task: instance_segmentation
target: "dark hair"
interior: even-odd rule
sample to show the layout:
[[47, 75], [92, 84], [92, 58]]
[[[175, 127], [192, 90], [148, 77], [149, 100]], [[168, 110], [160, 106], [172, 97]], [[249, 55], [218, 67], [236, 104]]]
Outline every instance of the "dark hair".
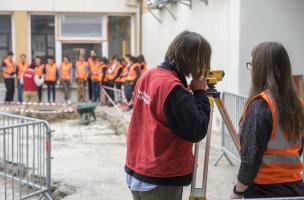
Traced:
[[67, 56], [63, 56], [63, 60], [65, 57], [69, 62], [70, 60], [71, 59]]
[[26, 54], [22, 53], [21, 55], [20, 53], [20, 57], [26, 57]]
[[130, 59], [132, 56], [131, 54], [126, 54], [125, 57]]
[[15, 54], [11, 51], [10, 50], [7, 54], [7, 56], [13, 56]]
[[37, 56], [35, 56], [35, 59], [41, 59], [41, 57]]
[[133, 56], [130, 56], [129, 58], [131, 62], [135, 63], [139, 62], [138, 61], [137, 57]]
[[101, 60], [104, 64], [108, 64], [109, 62], [107, 58], [106, 57], [102, 57]]
[[119, 61], [122, 65], [124, 65], [125, 59], [124, 58], [120, 58]]
[[49, 59], [54, 60], [54, 57], [52, 56], [50, 56], [46, 59]]
[[211, 47], [207, 40], [203, 38], [200, 34], [194, 32], [184, 31], [177, 36], [170, 45], [167, 51], [164, 59], [170, 62], [173, 62], [176, 66], [183, 74], [187, 76], [192, 75], [193, 78], [199, 78], [203, 76], [205, 77], [210, 69]]
[[137, 58], [139, 63], [146, 63], [145, 58], [143, 54], [140, 54]]
[[288, 54], [286, 50], [282, 44], [275, 42], [264, 42], [255, 47], [252, 52], [252, 83], [248, 102], [252, 100], [258, 94], [268, 89], [272, 92], [273, 97], [274, 97], [278, 112], [278, 116], [280, 124], [283, 130], [289, 133], [288, 137], [291, 141], [299, 138], [304, 132], [304, 109], [301, 103], [300, 98], [297, 94], [292, 77], [292, 73], [291, 66]]
[[119, 58], [119, 56], [117, 55], [113, 55], [111, 60], [118, 60]]

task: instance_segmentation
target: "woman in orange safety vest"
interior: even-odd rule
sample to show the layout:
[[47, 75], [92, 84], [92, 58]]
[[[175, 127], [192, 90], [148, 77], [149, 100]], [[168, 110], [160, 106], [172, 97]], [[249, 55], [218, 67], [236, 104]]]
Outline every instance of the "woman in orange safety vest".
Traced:
[[92, 93], [92, 101], [94, 102], [98, 102], [100, 99], [100, 90], [101, 72], [101, 65], [100, 60], [102, 59], [94, 57], [93, 56], [92, 59], [90, 67], [90, 73]]
[[64, 94], [65, 100], [68, 103], [70, 103], [70, 88], [71, 84], [72, 70], [72, 64], [67, 56], [64, 56], [63, 59], [63, 61], [60, 66], [60, 82], [63, 87]]
[[21, 54], [20, 57], [20, 62], [18, 63], [16, 72], [17, 72], [18, 85], [17, 89], [18, 87], [18, 101], [21, 102], [23, 101], [23, 97], [22, 99], [23, 93], [23, 85], [21, 84], [21, 80], [25, 71], [29, 68], [29, 66], [26, 60], [26, 56], [25, 54]]
[[124, 86], [126, 99], [129, 103], [131, 101], [134, 89], [135, 86], [137, 81], [141, 74], [140, 66], [139, 65], [136, 57], [132, 56], [127, 57], [127, 59], [128, 64], [126, 71], [127, 74], [125, 78], [125, 81]]
[[284, 47], [280, 43], [270, 42], [266, 42], [260, 44], [252, 50], [252, 61], [247, 63], [247, 67], [251, 72], [252, 81], [250, 93], [240, 124], [241, 158], [241, 164], [237, 179], [237, 183], [233, 190], [232, 199], [249, 198], [272, 198], [287, 197], [304, 196], [304, 186], [302, 173], [303, 165], [301, 158], [303, 147], [304, 119], [304, 107], [299, 96], [297, 95], [292, 78], [291, 70], [291, 66], [288, 54]]

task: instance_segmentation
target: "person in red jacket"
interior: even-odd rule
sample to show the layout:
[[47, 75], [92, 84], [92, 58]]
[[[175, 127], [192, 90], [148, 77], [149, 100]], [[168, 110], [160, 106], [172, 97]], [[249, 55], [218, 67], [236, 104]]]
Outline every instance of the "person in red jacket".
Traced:
[[38, 102], [38, 87], [40, 87], [43, 83], [44, 81], [43, 77], [45, 76], [40, 77], [36, 74], [35, 69], [35, 64], [32, 64], [23, 74], [21, 80], [21, 81], [23, 85], [23, 90], [24, 102]]
[[[211, 48], [209, 44], [200, 34], [186, 31], [178, 35], [171, 44], [168, 49], [165, 57], [165, 61], [159, 66], [148, 71], [139, 79], [135, 87], [133, 99], [134, 109], [128, 131], [127, 144], [127, 152], [125, 170], [127, 174], [127, 183], [132, 193], [134, 200], [148, 200], [152, 199], [163, 200], [181, 200], [183, 187], [191, 184], [193, 168], [193, 155], [192, 151], [193, 143], [199, 142], [206, 136], [207, 132], [210, 114], [210, 107], [208, 98], [206, 92], [206, 82], [205, 78], [210, 66]], [[186, 78], [191, 75], [193, 79], [190, 85], [192, 92], [188, 91], [188, 86]]]

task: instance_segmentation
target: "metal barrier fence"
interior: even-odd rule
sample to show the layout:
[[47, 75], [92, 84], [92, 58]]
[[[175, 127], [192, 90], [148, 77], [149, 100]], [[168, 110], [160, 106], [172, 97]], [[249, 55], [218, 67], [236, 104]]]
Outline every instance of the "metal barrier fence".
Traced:
[[[226, 92], [223, 92], [222, 96], [224, 103], [224, 105], [229, 115], [234, 126], [235, 127], [237, 128], [239, 124], [239, 120], [241, 119], [242, 114], [247, 97], [243, 96], [241, 96]], [[221, 146], [222, 152], [214, 164], [216, 166], [223, 156], [224, 157], [225, 157], [232, 166], [233, 164], [231, 160], [230, 160], [229, 156], [234, 158], [239, 161], [240, 161], [239, 153], [236, 148], [231, 138], [227, 128], [223, 121], [222, 120], [222, 125], [221, 138], [222, 142]]]
[[8, 200], [12, 199], [13, 200], [18, 199], [22, 200], [37, 197], [40, 199], [44, 199], [53, 200], [50, 194], [51, 176], [51, 131], [47, 122], [39, 120], [0, 112], [0, 199]]

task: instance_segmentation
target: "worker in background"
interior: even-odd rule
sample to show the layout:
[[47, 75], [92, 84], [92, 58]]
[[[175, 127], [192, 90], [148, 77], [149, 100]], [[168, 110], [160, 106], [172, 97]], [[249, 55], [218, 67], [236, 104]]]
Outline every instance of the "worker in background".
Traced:
[[56, 102], [56, 84], [59, 77], [59, 72], [55, 63], [53, 57], [49, 57], [47, 61], [47, 63], [44, 70], [45, 78], [45, 84], [47, 85], [48, 101], [50, 104], [51, 100], [51, 95], [52, 93], [53, 101], [54, 102]]
[[[43, 73], [45, 66], [46, 65], [42, 64], [41, 59], [40, 57], [35, 57], [34, 62], [34, 66], [35, 66], [34, 70], [36, 75], [41, 79], [44, 77]], [[43, 84], [39, 85], [41, 86], [37, 86], [38, 100], [40, 102], [42, 102], [42, 94]]]
[[122, 97], [122, 87], [123, 81], [121, 77], [124, 70], [123, 60], [122, 59], [117, 57], [118, 58], [115, 58], [113, 62], [116, 63], [115, 78], [114, 76], [115, 88], [121, 91], [115, 91], [116, 100], [116, 103], [121, 103], [123, 102]]
[[16, 65], [13, 59], [14, 55], [12, 52], [8, 52], [7, 56], [6, 57], [3, 62], [3, 74], [6, 90], [5, 102], [11, 102], [14, 100], [15, 82]]
[[22, 76], [23, 78], [23, 73], [27, 70], [29, 66], [26, 60], [26, 58], [27, 58], [25, 54], [21, 54], [20, 57], [19, 64], [18, 62], [17, 69], [16, 69], [18, 84], [17, 82], [18, 94], [18, 101], [21, 102], [24, 100], [22, 98], [23, 94], [23, 86], [21, 82]]
[[38, 102], [38, 87], [40, 87], [43, 85], [44, 81], [44, 75], [40, 76], [36, 74], [35, 69], [36, 68], [35, 64], [32, 64], [23, 74], [21, 78], [21, 83], [23, 84], [23, 88], [24, 102]]
[[[110, 66], [110, 64], [107, 58], [105, 57], [104, 56], [101, 60], [101, 85], [104, 86], [108, 86], [108, 73], [107, 73]], [[102, 105], [112, 105], [112, 104], [108, 102], [108, 99], [104, 93], [102, 93], [101, 96], [102, 101]], [[108, 89], [104, 90], [109, 94], [109, 90]]]
[[[95, 50], [91, 50], [90, 53], [90, 57], [88, 59], [88, 64], [89, 68], [94, 65], [95, 65], [97, 55]], [[88, 86], [89, 100], [92, 101], [93, 99], [93, 94], [92, 83], [90, 75], [90, 74], [89, 72], [87, 80]], [[90, 72], [90, 69], [89, 70]]]
[[76, 70], [75, 75], [77, 82], [77, 87], [78, 101], [81, 102], [85, 102], [86, 98], [85, 90], [88, 74], [88, 65], [86, 61], [84, 60], [84, 56], [80, 54], [79, 59], [76, 63]]
[[144, 57], [145, 56], [141, 54], [137, 57], [139, 66], [140, 66], [141, 74], [142, 76], [148, 69], [148, 67]]
[[101, 58], [97, 58], [93, 56], [91, 61], [90, 70], [90, 75], [92, 86], [92, 101], [94, 102], [98, 102], [100, 99], [100, 90], [101, 72]]
[[71, 103], [70, 98], [70, 88], [71, 84], [72, 70], [72, 64], [67, 56], [65, 56], [64, 55], [62, 64], [60, 66], [60, 83], [63, 87], [65, 102], [67, 102], [69, 104]]
[[[139, 65], [136, 57], [132, 56], [130, 57], [129, 58], [129, 62], [130, 66], [128, 70], [128, 75], [126, 76], [126, 80], [124, 85], [125, 87], [125, 94], [127, 102], [131, 102], [133, 94], [134, 89], [137, 81], [139, 78], [141, 74], [140, 66]], [[130, 110], [132, 109], [132, 105], [130, 103], [128, 110]]]
[[[122, 66], [119, 60], [118, 56], [113, 56], [112, 60], [112, 64], [111, 65], [108, 69], [107, 72], [107, 76], [108, 82], [107, 86], [112, 88], [114, 89], [116, 84], [116, 80], [118, 81], [120, 80], [118, 80], [122, 72]], [[112, 99], [114, 102], [115, 100], [114, 90], [107, 90], [107, 91], [109, 95]], [[120, 88], [121, 90], [121, 86], [120, 84]]]
[[[194, 160], [192, 151], [193, 143], [199, 142], [206, 136], [207, 132], [210, 114], [210, 107], [208, 98], [206, 92], [207, 84], [204, 78], [210, 68], [211, 47], [207, 41], [199, 34], [192, 32], [183, 32], [177, 36], [168, 48], [164, 61], [161, 65], [146, 72], [137, 84], [134, 93], [134, 108], [128, 131], [127, 142], [127, 153], [125, 169], [127, 176], [127, 183], [132, 193], [134, 200], [148, 200], [152, 199], [163, 200], [182, 200], [182, 195], [183, 187], [191, 184]], [[194, 93], [188, 91], [188, 86], [186, 78], [191, 75], [193, 79], [189, 87]]]
[[241, 163], [237, 179], [237, 183], [234, 187], [231, 199], [252, 198], [274, 198], [304, 196], [304, 185], [302, 172], [303, 166], [301, 156], [303, 149], [304, 117], [304, 106], [296, 92], [292, 78], [290, 60], [287, 52], [281, 44], [273, 42], [266, 42], [260, 44], [252, 50], [252, 60], [246, 64], [251, 73], [252, 80], [250, 94], [246, 104], [243, 116], [240, 123]]

